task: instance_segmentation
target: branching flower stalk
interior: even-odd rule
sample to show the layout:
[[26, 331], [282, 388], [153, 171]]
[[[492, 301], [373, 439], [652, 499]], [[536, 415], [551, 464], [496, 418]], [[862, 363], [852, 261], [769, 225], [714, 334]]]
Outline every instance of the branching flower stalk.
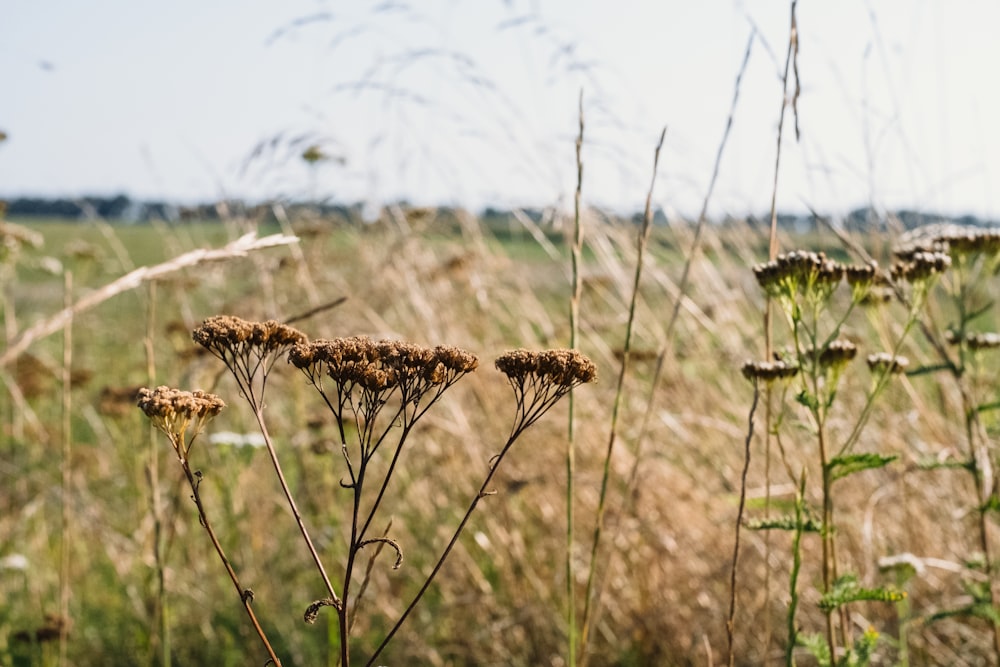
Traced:
[[[384, 497], [406, 440], [419, 419], [460, 379], [478, 367], [477, 357], [463, 350], [447, 346], [429, 348], [398, 341], [372, 341], [364, 336], [298, 343], [289, 351], [288, 361], [301, 371], [321, 396], [337, 422], [347, 477], [341, 484], [353, 493], [350, 535], [340, 599], [319, 600], [310, 605], [304, 618], [311, 623], [322, 606], [334, 606], [338, 613], [341, 639], [341, 663], [346, 666], [350, 659], [349, 634], [354, 621], [350, 614], [357, 608], [362, 589], [348, 607], [358, 552], [368, 545], [388, 546], [396, 552], [395, 569], [403, 563], [401, 547], [385, 533], [378, 537], [369, 537], [368, 531]], [[369, 463], [394, 433], [395, 439], [389, 465], [367, 509], [363, 505]], [[347, 424], [352, 424], [357, 435], [357, 448], [352, 451], [347, 438]]]
[[970, 473], [976, 511], [979, 548], [982, 554], [982, 570], [989, 583], [981, 599], [976, 599], [967, 611], [972, 616], [984, 616], [992, 627], [995, 661], [1000, 665], [1000, 625], [996, 621], [997, 586], [991, 534], [992, 529], [988, 514], [998, 506], [994, 478], [997, 462], [981, 415], [995, 408], [996, 403], [984, 403], [979, 394], [983, 381], [993, 385], [994, 377], [979, 366], [984, 354], [1000, 346], [1000, 335], [990, 332], [982, 333], [974, 330], [975, 322], [992, 310], [993, 302], [981, 292], [1000, 268], [1000, 233], [995, 229], [974, 229], [956, 226], [943, 226], [923, 240], [898, 249], [895, 253], [901, 263], [912, 262], [913, 258], [931, 253], [945, 253], [951, 261], [951, 269], [941, 282], [953, 308], [955, 321], [950, 325], [945, 335], [946, 342], [957, 350], [957, 360], [953, 359], [940, 344], [934, 346], [942, 362], [929, 370], [947, 370], [959, 389], [964, 417], [964, 427], [968, 458], [963, 468]]
[[269, 374], [277, 358], [291, 347], [306, 340], [306, 335], [293, 328], [275, 321], [252, 322], [231, 316], [213, 316], [193, 331], [192, 338], [224, 363], [235, 379], [241, 393], [252, 409], [286, 500], [316, 567], [325, 585], [330, 599], [335, 605], [339, 604], [339, 599], [308, 532], [280, 465], [275, 448], [264, 419], [264, 393]]
[[253, 590], [242, 586], [232, 565], [225, 553], [208, 518], [200, 493], [200, 485], [204, 477], [200, 470], [192, 470], [189, 457], [192, 445], [207, 423], [225, 407], [225, 403], [217, 396], [199, 391], [190, 392], [162, 386], [153, 389], [144, 388], [139, 391], [138, 406], [149, 418], [154, 426], [166, 435], [177, 457], [192, 491], [192, 498], [198, 510], [200, 523], [205, 529], [235, 588], [250, 621], [265, 647], [271, 662], [280, 667], [281, 662], [275, 653], [251, 606], [254, 598]]
[[[798, 367], [781, 361], [774, 362], [746, 362], [741, 369], [744, 376], [752, 382], [754, 391], [752, 403], [748, 415], [748, 431], [744, 446], [744, 464], [740, 481], [740, 492], [730, 577], [730, 590], [729, 611], [726, 624], [729, 666], [735, 664], [735, 617], [737, 602], [737, 578], [740, 550], [740, 540], [746, 501], [746, 487], [751, 458], [751, 445], [754, 433], [754, 419], [760, 396], [760, 384], [764, 382], [769, 396], [774, 382], [791, 380], [798, 372]], [[794, 620], [798, 569], [797, 564], [793, 569], [790, 583], [792, 604], [789, 612]], [[798, 546], [798, 539], [801, 533], [800, 517], [796, 514], [796, 538], [793, 544], [793, 556], [796, 565], [800, 558]], [[789, 657], [794, 644], [794, 631], [789, 631]], [[775, 420], [775, 436], [781, 416]], [[782, 382], [783, 386], [787, 389], [788, 382]], [[788, 466], [782, 449], [783, 460]], [[794, 622], [790, 620], [790, 627], [794, 627]]]
[[563, 397], [576, 387], [596, 380], [596, 368], [590, 359], [573, 350], [550, 350], [539, 352], [516, 350], [502, 354], [495, 362], [497, 369], [506, 376], [515, 396], [515, 416], [509, 436], [500, 451], [490, 461], [489, 471], [452, 537], [419, 591], [366, 664], [371, 667], [428, 589], [454, 547], [480, 501], [496, 492], [489, 489], [494, 475], [516, 440]]
[[[919, 254], [893, 267], [892, 278], [909, 283], [912, 293], [907, 319], [890, 353], [869, 359], [874, 381], [865, 397], [864, 406], [850, 433], [839, 448], [832, 446], [826, 424], [843, 372], [857, 353], [856, 344], [839, 336], [841, 329], [855, 306], [863, 302], [875, 283], [878, 271], [874, 265], [845, 266], [828, 259], [821, 253], [797, 251], [778, 256], [775, 260], [753, 267], [760, 286], [779, 306], [789, 323], [801, 389], [796, 399], [809, 413], [816, 436], [821, 475], [821, 523], [823, 596], [833, 596], [840, 577], [836, 552], [833, 483], [844, 476], [865, 469], [884, 466], [893, 459], [872, 454], [854, 455], [852, 449], [869, 417], [876, 398], [887, 385], [889, 377], [903, 368], [903, 364], [898, 354], [903, 341], [916, 321], [933, 281], [948, 265], [948, 256], [932, 253]], [[846, 605], [851, 600], [838, 598], [822, 607], [826, 618], [826, 648], [832, 661], [836, 662], [838, 644], [848, 653], [851, 645]], [[831, 298], [845, 277], [851, 288], [851, 300], [839, 318], [831, 314]], [[839, 642], [834, 630], [833, 612], [839, 613]]]

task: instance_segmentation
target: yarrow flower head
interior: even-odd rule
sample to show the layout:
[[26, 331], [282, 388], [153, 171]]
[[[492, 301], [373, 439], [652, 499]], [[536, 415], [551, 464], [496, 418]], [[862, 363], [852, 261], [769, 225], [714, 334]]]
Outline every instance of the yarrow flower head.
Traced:
[[576, 386], [596, 381], [596, 367], [590, 359], [575, 350], [557, 349], [538, 352], [520, 349], [504, 353], [494, 361], [496, 368], [505, 375], [514, 391], [518, 406], [517, 417], [511, 434], [516, 434], [528, 427], [561, 398]]
[[478, 369], [478, 359], [470, 353], [452, 346], [423, 347], [412, 343], [388, 340], [375, 341], [363, 336], [301, 342], [290, 349], [288, 357], [289, 363], [303, 371], [317, 389], [323, 394], [324, 378], [332, 379], [337, 391], [338, 404], [341, 409], [351, 401], [352, 391], [357, 390], [361, 393], [359, 402], [368, 420], [373, 417], [394, 391], [398, 390], [404, 406], [416, 405], [429, 393], [434, 401], [449, 387], [464, 375]]
[[192, 339], [226, 364], [236, 379], [248, 401], [255, 405], [259, 404], [261, 397], [254, 384], [259, 374], [261, 378], [260, 392], [264, 390], [263, 385], [277, 355], [291, 347], [307, 340], [306, 334], [274, 320], [259, 322], [248, 321], [234, 316], [215, 316], [207, 319], [192, 332]]
[[274, 320], [259, 322], [248, 321], [234, 316], [214, 316], [207, 319], [191, 333], [193, 340], [204, 347], [224, 361], [230, 355], [241, 356], [254, 349], [259, 357], [279, 351], [306, 340], [306, 336], [297, 330]]
[[218, 396], [198, 390], [190, 392], [159, 385], [156, 389], [141, 388], [138, 393], [137, 405], [150, 419], [154, 426], [166, 434], [170, 440], [178, 456], [182, 461], [186, 459], [192, 442], [203, 430], [208, 421], [217, 416], [226, 405]]

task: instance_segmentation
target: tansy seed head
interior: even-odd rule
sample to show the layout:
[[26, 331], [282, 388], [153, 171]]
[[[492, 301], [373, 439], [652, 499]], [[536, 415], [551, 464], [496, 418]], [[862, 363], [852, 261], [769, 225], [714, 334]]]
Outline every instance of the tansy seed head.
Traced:
[[769, 362], [767, 361], [747, 361], [742, 365], [741, 370], [742, 374], [749, 380], [754, 381], [761, 380], [767, 383], [791, 378], [795, 376], [799, 370], [798, 366], [793, 365], [781, 360]]
[[867, 357], [867, 364], [870, 370], [874, 373], [886, 373], [899, 374], [903, 373], [909, 364], [909, 360], [905, 357], [901, 356], [895, 356], [886, 352], [872, 354]]

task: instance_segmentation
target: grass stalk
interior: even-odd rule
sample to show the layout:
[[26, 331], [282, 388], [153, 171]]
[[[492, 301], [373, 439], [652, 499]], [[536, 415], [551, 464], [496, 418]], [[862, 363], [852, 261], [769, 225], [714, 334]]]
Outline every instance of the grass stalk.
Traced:
[[[170, 619], [166, 590], [166, 566], [164, 548], [164, 516], [159, 481], [159, 450], [155, 445], [154, 433], [155, 427], [149, 422], [148, 427], [148, 451], [147, 476], [150, 487], [150, 508], [153, 524], [153, 555], [156, 585], [154, 616], [157, 632], [153, 647], [159, 649], [161, 667], [170, 667], [171, 663]], [[151, 386], [155, 386], [156, 366], [154, 339], [156, 316], [156, 281], [148, 283], [147, 296], [146, 327], [144, 343], [146, 361], [147, 383]]]
[[[577, 633], [575, 585], [576, 579], [573, 551], [575, 541], [574, 528], [575, 514], [574, 510], [575, 500], [575, 395], [571, 391], [568, 397], [568, 428], [565, 464], [566, 470], [566, 547], [565, 566], [566, 588], [566, 618], [568, 637], [568, 667], [576, 667]], [[579, 132], [575, 142], [575, 150], [577, 173], [577, 183], [574, 198], [574, 217], [573, 240], [571, 251], [572, 279], [572, 293], [570, 301], [570, 349], [579, 349], [579, 331], [580, 303], [582, 296], [582, 278], [581, 269], [583, 237], [581, 219], [581, 206], [583, 173], [582, 150], [584, 131], [583, 94], [581, 90], [579, 101]]]
[[581, 664], [586, 664], [586, 650], [593, 612], [597, 602], [593, 595], [598, 556], [603, 529], [612, 456], [617, 439], [618, 429], [618, 420], [624, 395], [624, 383], [629, 364], [629, 358], [645, 253], [652, 222], [652, 196], [657, 174], [660, 152], [668, 129], [664, 126], [655, 149], [651, 183], [647, 194], [643, 222], [638, 235], [637, 244], [637, 255], [622, 355], [612, 408], [610, 432], [603, 465], [602, 478], [594, 527], [591, 543], [589, 566], [585, 592], [583, 616], [581, 623]]
[[[61, 375], [62, 418], [61, 427], [61, 518], [60, 615], [65, 623], [69, 623], [70, 574], [71, 522], [70, 500], [72, 477], [72, 364], [73, 358], [72, 351], [73, 343], [72, 318], [63, 329], [63, 351]], [[66, 308], [72, 303], [73, 283], [73, 273], [67, 270], [64, 274], [64, 302]], [[59, 636], [59, 665], [67, 664], [68, 632], [61, 632]]]
[[728, 658], [727, 663], [730, 667], [735, 666], [735, 647], [734, 643], [735, 629], [735, 615], [737, 599], [736, 591], [741, 532], [746, 502], [746, 485], [751, 459], [751, 445], [754, 434], [754, 419], [760, 396], [759, 381], [755, 379], [753, 385], [754, 393], [748, 416], [748, 432], [745, 440], [744, 453], [744, 464], [741, 475], [739, 502], [735, 530], [733, 554], [730, 576], [730, 588], [729, 611], [726, 622]]

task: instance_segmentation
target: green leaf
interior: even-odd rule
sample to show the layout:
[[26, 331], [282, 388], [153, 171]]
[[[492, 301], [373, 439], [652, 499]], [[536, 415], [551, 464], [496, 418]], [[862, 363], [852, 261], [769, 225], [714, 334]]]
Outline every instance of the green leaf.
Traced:
[[876, 647], [880, 637], [879, 633], [870, 626], [865, 632], [854, 641], [853, 649], [841, 658], [838, 662], [838, 667], [865, 667], [870, 664]]
[[797, 638], [798, 643], [806, 649], [816, 660], [820, 667], [829, 667], [831, 662], [830, 651], [826, 638], [820, 634], [808, 634], [810, 635], [799, 634]]
[[1000, 624], [1000, 616], [994, 606], [985, 602], [978, 602], [967, 606], [953, 609], [943, 610], [930, 615], [926, 619], [925, 624], [928, 625], [943, 619], [952, 618], [977, 618], [985, 620], [995, 624]]
[[800, 404], [814, 411], [818, 409], [819, 405], [818, 399], [813, 395], [804, 390], [796, 394], [795, 400]]
[[757, 520], [745, 521], [744, 526], [750, 530], [782, 530], [793, 531], [800, 530], [804, 532], [819, 533], [821, 528], [820, 524], [809, 517], [805, 517], [803, 521], [799, 523], [795, 515], [786, 515], [783, 516]]
[[899, 457], [895, 456], [885, 456], [873, 453], [861, 453], [835, 457], [827, 465], [831, 473], [831, 482], [860, 471], [884, 467]]
[[991, 310], [994, 304], [991, 300], [981, 307], [981, 308], [966, 315], [965, 322], [967, 323], [972, 321], [978, 318], [987, 313]]
[[963, 469], [971, 472], [974, 468], [975, 464], [973, 460], [948, 460], [940, 461], [936, 459], [925, 459], [917, 463], [918, 468], [922, 470], [953, 469]]
[[856, 601], [870, 601], [897, 602], [906, 598], [905, 592], [887, 588], [878, 588], [870, 589], [861, 587], [855, 575], [847, 574], [838, 578], [830, 592], [823, 595], [818, 603], [823, 612], [830, 612], [846, 604]]
[[945, 363], [929, 365], [919, 367], [906, 371], [905, 375], [909, 377], [923, 375], [945, 370], [949, 371], [953, 371], [953, 364]]

